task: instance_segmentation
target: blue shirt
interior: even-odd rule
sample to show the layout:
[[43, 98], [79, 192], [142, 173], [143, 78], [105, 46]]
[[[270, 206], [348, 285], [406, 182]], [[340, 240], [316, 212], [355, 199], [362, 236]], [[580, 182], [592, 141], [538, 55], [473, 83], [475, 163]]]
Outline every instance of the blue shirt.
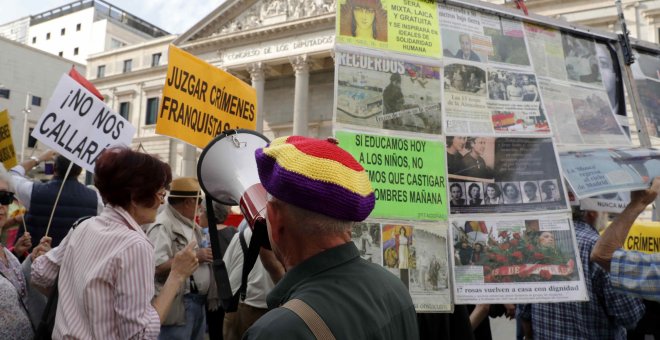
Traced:
[[536, 304], [530, 305], [533, 334], [535, 339], [626, 339], [626, 329], [632, 329], [643, 316], [645, 308], [641, 300], [615, 292], [611, 285], [608, 273], [596, 263], [589, 261], [592, 249], [599, 237], [597, 231], [586, 223], [574, 221], [575, 231], [589, 298], [589, 302], [579, 302]]
[[642, 298], [655, 301], [660, 301], [660, 253], [654, 253], [650, 254], [634, 251], [627, 251], [620, 249], [614, 252], [611, 264], [611, 279], [612, 285], [617, 292], [633, 295]]

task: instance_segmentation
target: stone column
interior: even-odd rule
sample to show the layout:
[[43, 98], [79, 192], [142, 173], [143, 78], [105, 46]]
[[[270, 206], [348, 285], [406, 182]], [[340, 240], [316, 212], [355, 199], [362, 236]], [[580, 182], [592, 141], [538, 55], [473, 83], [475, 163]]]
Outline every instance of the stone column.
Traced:
[[307, 136], [308, 132], [308, 104], [309, 82], [309, 69], [310, 67], [308, 55], [301, 55], [299, 56], [291, 57], [290, 60], [295, 73], [295, 89], [293, 115], [293, 135], [298, 135]]
[[265, 72], [265, 65], [261, 62], [257, 62], [249, 65], [247, 69], [250, 74], [252, 87], [256, 89], [257, 100], [256, 131], [263, 133], [263, 125], [265, 113], [264, 100]]

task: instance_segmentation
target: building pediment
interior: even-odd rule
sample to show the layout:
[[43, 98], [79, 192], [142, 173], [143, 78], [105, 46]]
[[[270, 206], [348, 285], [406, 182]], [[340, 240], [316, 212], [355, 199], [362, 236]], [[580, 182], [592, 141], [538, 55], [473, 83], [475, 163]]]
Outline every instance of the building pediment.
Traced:
[[276, 27], [288, 22], [292, 22], [336, 12], [336, 0], [226, 0], [225, 2], [196, 24], [174, 41], [174, 45], [180, 45], [202, 39], [207, 39], [213, 37], [218, 37], [256, 30], [262, 30], [270, 26]]

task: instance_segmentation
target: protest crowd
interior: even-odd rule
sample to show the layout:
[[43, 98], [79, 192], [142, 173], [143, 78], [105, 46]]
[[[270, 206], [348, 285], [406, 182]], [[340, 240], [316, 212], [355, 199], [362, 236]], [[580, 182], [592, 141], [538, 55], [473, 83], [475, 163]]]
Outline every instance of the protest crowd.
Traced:
[[[563, 120], [575, 123], [573, 138], [629, 139], [615, 118], [603, 89], [574, 91], [578, 87], [542, 78], [532, 71], [525, 39], [534, 33], [555, 34], [571, 66], [563, 82], [601, 83], [598, 66], [586, 43], [494, 16], [482, 22], [460, 19], [476, 14], [444, 8], [443, 40], [450, 42], [442, 53], [455, 62], [431, 60], [440, 53], [440, 26], [430, 31], [425, 25], [446, 6], [427, 1], [383, 5], [380, 0], [344, 0], [337, 35], [359, 48], [336, 51], [334, 123], [353, 125], [325, 139], [292, 134], [269, 140], [257, 130], [257, 91], [233, 76], [171, 44], [167, 74], [154, 132], [204, 149], [198, 160], [197, 176], [177, 176], [174, 167], [132, 141], [137, 129], [109, 108], [91, 83], [64, 74], [46, 111], [31, 136], [46, 146], [40, 153], [0, 170], [0, 339], [494, 339], [491, 322], [496, 317], [515, 325], [515, 339], [660, 339], [660, 237], [646, 241], [656, 246], [656, 252], [640, 252], [629, 247], [629, 234], [641, 215], [660, 199], [660, 151], [617, 149], [590, 151], [583, 146], [598, 144], [584, 139], [579, 152], [562, 152], [555, 148], [557, 130], [550, 131], [546, 104], [567, 101], [570, 106], [551, 105], [581, 118]], [[611, 174], [639, 178], [640, 186], [616, 192], [631, 193], [620, 213], [610, 213], [571, 203], [569, 174], [584, 165], [595, 187]], [[384, 47], [396, 29], [429, 31], [427, 49], [414, 36], [398, 37], [413, 60], [391, 60], [358, 47]], [[222, 138], [242, 155], [213, 158], [212, 147]], [[224, 164], [215, 164], [213, 179], [222, 178], [211, 191], [204, 167], [204, 156]], [[53, 168], [46, 180], [32, 178], [43, 163]], [[609, 164], [586, 163], [596, 152], [606, 153]], [[270, 0], [264, 10], [277, 14], [284, 1]], [[492, 45], [495, 40], [508, 43], [511, 51]], [[387, 11], [401, 15], [401, 23], [389, 18]], [[251, 150], [253, 138], [264, 144]], [[83, 185], [84, 169], [92, 180]], [[253, 171], [256, 182], [245, 185]]]
[[[657, 317], [653, 309], [660, 295], [657, 279], [660, 257], [620, 249], [635, 218], [656, 198], [660, 187], [660, 178], [656, 178], [649, 189], [633, 192], [630, 204], [599, 237], [598, 230], [603, 227], [602, 212], [574, 210], [574, 224], [590, 299], [586, 302], [510, 305], [456, 305], [453, 313], [416, 313], [409, 294], [399, 279], [379, 267], [361, 259], [357, 246], [350, 240], [352, 223], [366, 218], [374, 207], [374, 195], [364, 170], [352, 156], [331, 141], [294, 136], [280, 138], [255, 153], [259, 175], [268, 194], [267, 213], [270, 249], [261, 248], [257, 262], [247, 278], [247, 292], [235, 311], [225, 313], [212, 270], [213, 254], [208, 245], [208, 221], [199, 182], [190, 176], [173, 179], [168, 165], [149, 155], [116, 146], [103, 152], [96, 163], [94, 187], [85, 187], [77, 179], [81, 169], [70, 161], [50, 150], [21, 163], [0, 178], [0, 215], [3, 228], [1, 268], [3, 305], [1, 338], [5, 339], [41, 339], [46, 328], [53, 338], [100, 339], [110, 338], [179, 339], [274, 339], [310, 339], [321, 333], [341, 339], [490, 339], [487, 316], [517, 318], [522, 339], [625, 339], [645, 317]], [[234, 294], [242, 283], [242, 260], [253, 233], [244, 220], [238, 229], [223, 224], [231, 207], [214, 203], [219, 238]], [[46, 183], [31, 182], [24, 177], [27, 171], [44, 161], [55, 161], [54, 177]], [[315, 327], [290, 306], [292, 300], [317, 319]], [[48, 231], [50, 208], [60, 186], [62, 191]], [[332, 170], [320, 176], [314, 162], [325, 162]], [[55, 290], [59, 296], [55, 306], [46, 305]]]

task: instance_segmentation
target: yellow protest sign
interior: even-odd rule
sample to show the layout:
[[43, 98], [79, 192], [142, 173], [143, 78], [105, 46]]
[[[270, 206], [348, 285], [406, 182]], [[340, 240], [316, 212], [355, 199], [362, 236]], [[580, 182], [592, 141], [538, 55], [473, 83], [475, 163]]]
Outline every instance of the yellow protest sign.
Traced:
[[624, 243], [624, 249], [638, 251], [646, 253], [656, 253], [660, 252], [660, 222], [642, 221], [636, 221], [631, 228]]
[[256, 128], [257, 102], [255, 89], [232, 75], [170, 44], [169, 49], [169, 61], [167, 75], [163, 91], [163, 99], [158, 114], [156, 124], [156, 133], [174, 137], [201, 148], [205, 147], [215, 136], [226, 130], [242, 128], [254, 130]]
[[0, 160], [5, 168], [5, 169], [9, 169], [17, 165], [17, 160], [15, 150], [13, 143], [11, 132], [11, 124], [7, 110], [2, 110], [4, 111], [0, 111]]

